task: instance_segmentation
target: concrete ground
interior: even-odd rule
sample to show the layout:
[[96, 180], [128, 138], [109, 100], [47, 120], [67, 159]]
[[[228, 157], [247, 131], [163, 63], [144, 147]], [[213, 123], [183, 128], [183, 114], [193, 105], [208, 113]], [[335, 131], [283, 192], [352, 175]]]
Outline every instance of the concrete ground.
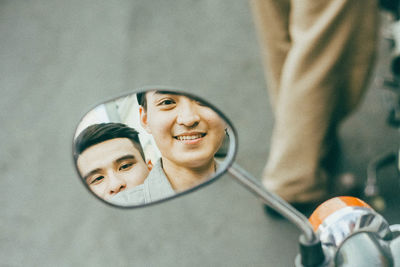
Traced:
[[[177, 0], [173, 2], [160, 0], [110, 1], [4, 1], [0, 2], [0, 148], [0, 203], [2, 215], [0, 221], [0, 266], [292, 266], [297, 250], [298, 230], [287, 221], [272, 219], [264, 214], [259, 200], [226, 175], [210, 186], [184, 197], [148, 208], [129, 210], [116, 209], [101, 203], [88, 194], [75, 173], [71, 153], [71, 142], [76, 125], [81, 117], [89, 108], [103, 100], [145, 85], [169, 85], [187, 89], [205, 97], [225, 111], [239, 132], [239, 149], [236, 162], [259, 178], [267, 158], [273, 118], [269, 105], [257, 41], [249, 7], [246, 1], [231, 3], [210, 0], [198, 1]], [[387, 92], [378, 89], [383, 74], [388, 70], [383, 56], [364, 102], [355, 114], [344, 124], [341, 134], [345, 154], [342, 160], [342, 169], [356, 173], [360, 180], [365, 179], [367, 163], [377, 155], [398, 146], [398, 131], [385, 126]], [[388, 208], [384, 213], [391, 224], [400, 223], [397, 173], [392, 166], [382, 172], [382, 190], [388, 201]]]

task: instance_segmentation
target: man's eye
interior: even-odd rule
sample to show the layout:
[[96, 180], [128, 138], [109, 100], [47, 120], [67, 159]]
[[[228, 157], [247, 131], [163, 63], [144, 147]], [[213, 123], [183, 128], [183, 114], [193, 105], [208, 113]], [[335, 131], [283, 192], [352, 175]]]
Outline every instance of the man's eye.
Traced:
[[122, 170], [127, 170], [131, 168], [132, 165], [133, 167], [133, 163], [125, 163], [127, 164], [122, 164], [119, 168], [120, 172]]
[[163, 105], [170, 105], [175, 104], [175, 101], [172, 99], [165, 99], [161, 101], [160, 101], [158, 105], [162, 106]]
[[209, 106], [204, 103], [200, 101], [195, 100], [197, 101], [194, 102], [198, 105], [207, 107]]
[[91, 180], [90, 184], [97, 184], [101, 182], [102, 180], [103, 182], [104, 176], [97, 176], [99, 177], [95, 177], [95, 178]]

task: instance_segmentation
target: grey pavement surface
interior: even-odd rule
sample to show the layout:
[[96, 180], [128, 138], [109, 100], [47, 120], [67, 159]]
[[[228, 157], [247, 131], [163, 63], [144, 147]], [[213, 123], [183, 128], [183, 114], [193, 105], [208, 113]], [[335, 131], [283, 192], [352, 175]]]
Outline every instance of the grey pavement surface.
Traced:
[[[183, 88], [207, 98], [222, 109], [233, 122], [239, 132], [239, 149], [236, 162], [259, 178], [267, 158], [273, 118], [269, 105], [257, 41], [247, 1], [232, 2], [208, 0], [199, 1], [177, 0], [172, 2], [156, 0], [114, 1], [39, 1], [0, 1], [0, 174], [0, 266], [292, 266], [297, 250], [298, 230], [287, 221], [272, 219], [264, 214], [259, 200], [226, 175], [210, 186], [184, 197], [144, 209], [122, 210], [105, 205], [89, 195], [76, 176], [71, 155], [71, 143], [75, 127], [81, 117], [89, 108], [103, 100], [145, 85], [167, 85]], [[386, 108], [382, 100], [383, 92], [377, 89], [382, 75], [386, 70], [385, 60], [381, 58], [381, 65], [363, 104], [344, 125], [341, 134], [345, 154], [341, 161], [343, 170], [354, 171], [362, 181], [365, 176], [367, 163], [375, 156], [398, 146], [398, 132], [385, 125]], [[389, 166], [383, 173], [383, 193], [396, 195], [398, 189], [397, 172]], [[391, 224], [400, 222], [398, 197], [390, 197], [389, 208], [384, 214]]]

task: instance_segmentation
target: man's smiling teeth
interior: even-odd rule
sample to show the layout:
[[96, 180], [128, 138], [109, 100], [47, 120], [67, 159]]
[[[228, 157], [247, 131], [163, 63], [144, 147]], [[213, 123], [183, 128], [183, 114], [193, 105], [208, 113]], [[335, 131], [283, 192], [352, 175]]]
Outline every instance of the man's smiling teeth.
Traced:
[[181, 141], [189, 140], [193, 140], [201, 138], [205, 135], [202, 134], [198, 134], [194, 135], [180, 136], [174, 137], [177, 139]]

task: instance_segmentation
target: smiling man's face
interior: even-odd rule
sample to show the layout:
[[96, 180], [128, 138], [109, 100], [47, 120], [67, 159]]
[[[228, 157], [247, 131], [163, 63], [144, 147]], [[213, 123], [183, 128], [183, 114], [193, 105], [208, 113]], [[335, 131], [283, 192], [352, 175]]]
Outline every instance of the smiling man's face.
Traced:
[[79, 171], [91, 190], [97, 195], [103, 199], [108, 200], [116, 194], [126, 189], [132, 188], [143, 183], [149, 173], [148, 167], [137, 148], [133, 144], [131, 140], [127, 138], [114, 138], [97, 144], [90, 147], [83, 151], [79, 156], [77, 163]]
[[182, 95], [162, 93], [154, 91], [146, 93], [147, 106], [146, 110], [140, 107], [140, 117], [142, 126], [152, 135], [162, 155], [163, 161], [167, 160], [177, 165], [188, 168], [201, 168], [214, 161], [214, 156], [220, 147], [224, 139], [226, 124], [217, 113], [210, 108], [194, 100]]

